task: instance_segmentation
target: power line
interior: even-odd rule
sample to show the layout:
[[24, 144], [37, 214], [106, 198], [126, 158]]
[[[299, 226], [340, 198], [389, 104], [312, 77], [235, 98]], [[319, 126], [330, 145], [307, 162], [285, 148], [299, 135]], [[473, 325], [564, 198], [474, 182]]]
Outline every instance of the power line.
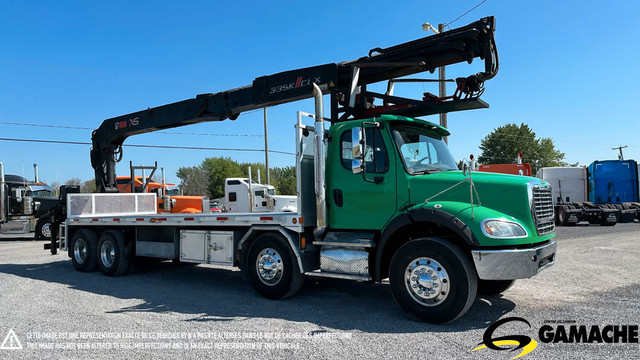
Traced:
[[471, 12], [480, 6], [488, 0], [484, 0], [482, 1], [473, 7], [469, 10], [464, 13], [453, 20], [449, 22], [444, 25], [445, 27], [449, 27], [449, 25], [463, 17]]
[[[136, 144], [123, 145], [125, 147], [151, 148], [168, 149], [193, 150], [229, 151], [252, 152], [263, 152], [266, 150], [260, 149], [225, 148], [204, 147], [186, 146], [156, 145]], [[11, 138], [0, 138], [0, 141], [28, 142], [35, 143], [49, 143], [56, 144], [79, 145], [92, 145], [91, 143], [85, 142], [66, 141], [54, 140], [29, 139]], [[275, 150], [270, 150], [268, 152], [289, 155], [297, 155], [294, 153]]]
[[[70, 126], [54, 125], [42, 124], [26, 123], [8, 122], [0, 121], [0, 125], [26, 126], [33, 127], [56, 128], [62, 129], [81, 130], [88, 130], [92, 132], [93, 128]], [[204, 133], [181, 132], [163, 131], [158, 131], [157, 134], [165, 134], [186, 135], [209, 136], [216, 136], [239, 137], [264, 137], [263, 135], [257, 134], [226, 134]]]

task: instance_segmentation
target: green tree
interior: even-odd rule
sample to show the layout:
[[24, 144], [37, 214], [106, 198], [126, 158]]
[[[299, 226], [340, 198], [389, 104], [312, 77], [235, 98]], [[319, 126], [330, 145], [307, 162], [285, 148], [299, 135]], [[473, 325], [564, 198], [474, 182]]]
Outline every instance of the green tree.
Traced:
[[489, 164], [497, 164], [514, 163], [517, 158], [519, 153], [523, 153], [522, 162], [531, 164], [534, 175], [540, 167], [561, 166], [565, 166], [564, 158], [565, 154], [555, 149], [553, 142], [550, 138], [536, 138], [535, 132], [527, 125], [523, 123], [519, 125], [513, 124], [509, 124], [496, 128], [481, 141], [480, 148], [482, 152], [479, 158], [480, 163]]
[[[260, 163], [239, 163], [228, 157], [215, 157], [211, 158], [205, 158], [199, 166], [179, 168], [176, 174], [181, 181], [180, 186], [185, 195], [206, 195], [213, 199], [224, 197], [224, 189], [225, 179], [234, 177], [239, 178], [248, 178], [248, 168], [251, 167], [252, 179], [254, 182], [258, 182], [258, 169], [260, 172], [260, 180], [264, 185], [266, 182], [266, 172], [264, 164]], [[294, 166], [282, 167], [284, 168], [275, 167], [270, 169], [270, 183], [275, 187], [278, 194], [287, 195], [296, 195], [296, 171]]]
[[278, 167], [271, 169], [271, 181], [272, 185], [276, 188], [278, 194], [283, 195], [297, 195], [296, 186], [296, 168], [293, 166], [289, 166], [281, 168]]
[[192, 167], [180, 167], [175, 175], [181, 180], [179, 186], [185, 195], [205, 195], [209, 196], [209, 177], [206, 171], [199, 166]]
[[83, 193], [92, 193], [96, 192], [96, 186], [95, 181], [93, 178], [82, 183], [80, 190]]
[[217, 198], [224, 197], [224, 182], [226, 178], [235, 177], [247, 177], [240, 164], [228, 157], [216, 157], [214, 158], [205, 158], [200, 166], [204, 170], [208, 177], [208, 190], [211, 198]]
[[68, 179], [65, 183], [65, 185], [82, 185], [83, 182], [82, 182], [81, 178], [77, 177], [73, 177], [75, 178]]

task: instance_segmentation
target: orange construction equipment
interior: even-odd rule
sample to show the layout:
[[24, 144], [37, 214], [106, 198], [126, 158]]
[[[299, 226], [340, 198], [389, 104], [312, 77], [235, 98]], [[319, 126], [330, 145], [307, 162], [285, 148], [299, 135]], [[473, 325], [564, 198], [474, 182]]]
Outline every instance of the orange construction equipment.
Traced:
[[518, 175], [528, 176], [532, 176], [532, 172], [531, 165], [527, 163], [522, 164], [495, 164], [479, 165], [478, 171]]
[[[158, 197], [158, 212], [183, 213], [198, 213], [202, 212], [202, 202], [203, 196], [192, 196], [180, 195], [180, 189], [174, 184], [160, 183], [151, 178], [147, 178], [148, 183], [144, 192], [151, 193], [156, 193]], [[142, 176], [135, 176], [132, 189], [130, 176], [118, 176], [116, 180], [119, 192], [134, 192], [138, 193], [143, 191], [144, 180]], [[170, 198], [171, 203], [168, 212], [164, 205], [165, 198]]]

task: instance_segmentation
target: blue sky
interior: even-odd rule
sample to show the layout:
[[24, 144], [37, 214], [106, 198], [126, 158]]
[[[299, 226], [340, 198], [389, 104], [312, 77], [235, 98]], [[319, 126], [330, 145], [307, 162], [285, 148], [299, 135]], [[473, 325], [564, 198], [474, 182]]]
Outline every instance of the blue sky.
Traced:
[[[0, 138], [18, 138], [89, 142], [91, 130], [19, 126], [5, 123], [40, 124], [96, 129], [104, 119], [189, 98], [250, 84], [255, 77], [312, 65], [356, 59], [367, 54], [370, 48], [385, 47], [427, 35], [420, 27], [426, 21], [433, 24], [449, 22], [480, 2], [476, 0], [441, 3], [422, 1], [333, 1], [311, 2], [292, 1], [270, 2], [158, 1], [148, 2], [112, 1], [2, 2], [0, 19]], [[566, 162], [588, 164], [594, 160], [615, 159], [617, 154], [611, 147], [626, 144], [625, 157], [640, 160], [639, 125], [635, 107], [640, 97], [638, 58], [640, 54], [637, 23], [640, 1], [504, 1], [490, 0], [450, 26], [459, 27], [485, 16], [494, 15], [497, 20], [496, 36], [501, 68], [496, 78], [487, 81], [483, 98], [492, 108], [449, 114], [450, 148], [456, 160], [479, 152], [480, 140], [495, 128], [511, 122], [528, 124], [540, 137], [552, 137], [557, 148], [566, 154]], [[32, 179], [32, 163], [39, 164], [41, 179], [50, 183], [76, 177], [86, 180], [93, 178], [88, 146], [27, 143], [0, 141], [0, 158], [7, 173], [25, 174]], [[171, 130], [177, 132], [256, 135], [246, 136], [176, 135], [164, 131], [131, 137], [124, 144], [257, 148], [263, 147], [261, 110], [227, 121], [194, 125]], [[230, 156], [239, 161], [264, 161], [263, 153], [127, 148], [117, 173], [127, 175], [129, 163], [150, 165], [155, 161], [167, 170], [168, 181], [178, 182], [175, 172], [179, 167], [197, 165], [207, 156]], [[302, 101], [268, 109], [270, 149], [294, 152], [294, 124], [297, 110], [313, 112], [313, 102]], [[448, 67], [447, 77], [466, 76], [480, 70], [480, 62]], [[438, 92], [434, 85], [397, 87], [399, 95], [419, 97], [423, 91]], [[270, 154], [271, 166], [294, 165], [293, 155]], [[426, 118], [437, 123], [437, 117]]]

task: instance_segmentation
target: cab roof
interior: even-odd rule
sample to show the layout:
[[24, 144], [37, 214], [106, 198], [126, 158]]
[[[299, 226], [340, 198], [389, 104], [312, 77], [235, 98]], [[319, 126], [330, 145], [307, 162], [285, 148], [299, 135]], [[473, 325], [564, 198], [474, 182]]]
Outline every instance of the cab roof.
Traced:
[[449, 136], [450, 132], [445, 128], [439, 125], [426, 120], [414, 118], [407, 117], [398, 115], [390, 115], [384, 114], [375, 118], [380, 119], [389, 122], [403, 122], [423, 126], [429, 127], [439, 135], [442, 136]]

